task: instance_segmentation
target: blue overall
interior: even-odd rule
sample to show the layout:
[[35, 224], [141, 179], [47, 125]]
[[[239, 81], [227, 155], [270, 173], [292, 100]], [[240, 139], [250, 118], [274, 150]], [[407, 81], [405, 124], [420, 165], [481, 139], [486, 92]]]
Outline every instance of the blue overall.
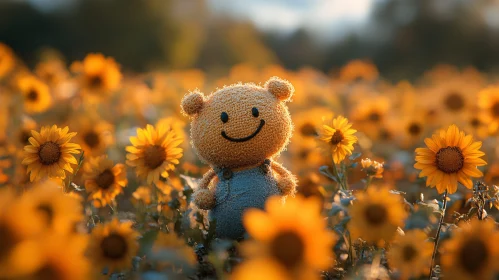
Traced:
[[216, 220], [216, 233], [218, 238], [224, 238], [237, 239], [243, 237], [245, 230], [242, 223], [242, 216], [244, 211], [249, 208], [255, 208], [264, 209], [264, 205], [267, 198], [273, 195], [280, 195], [277, 183], [270, 169], [270, 161], [266, 160], [263, 165], [253, 168], [234, 172], [229, 169], [214, 168], [219, 180], [215, 193], [216, 205], [210, 212], [210, 217]]

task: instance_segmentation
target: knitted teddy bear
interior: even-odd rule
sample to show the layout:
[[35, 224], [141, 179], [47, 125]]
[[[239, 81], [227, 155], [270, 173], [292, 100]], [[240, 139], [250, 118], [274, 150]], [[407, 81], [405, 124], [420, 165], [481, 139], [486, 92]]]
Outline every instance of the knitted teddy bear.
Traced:
[[236, 84], [222, 88], [206, 97], [199, 91], [191, 92], [184, 97], [181, 105], [183, 112], [191, 117], [191, 143], [202, 161], [210, 165], [211, 169], [203, 176], [194, 195], [194, 203], [201, 209], [210, 210], [210, 217], [216, 221], [216, 233], [218, 237], [236, 239], [243, 237], [245, 232], [242, 222], [242, 213], [249, 208], [264, 208], [264, 203], [269, 196], [276, 195], [287, 196], [296, 193], [296, 179], [287, 169], [273, 159], [285, 148], [291, 136], [293, 125], [285, 102], [289, 101], [295, 89], [288, 81], [272, 76], [263, 87], [253, 84]]

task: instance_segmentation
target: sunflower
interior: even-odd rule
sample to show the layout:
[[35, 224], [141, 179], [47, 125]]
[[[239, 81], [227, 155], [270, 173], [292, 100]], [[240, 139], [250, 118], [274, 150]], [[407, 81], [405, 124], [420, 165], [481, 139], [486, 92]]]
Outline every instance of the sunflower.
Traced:
[[489, 165], [484, 178], [485, 182], [489, 183], [487, 184], [499, 185], [499, 163], [495, 163], [491, 165]]
[[62, 129], [54, 125], [51, 127], [42, 127], [40, 132], [32, 131], [33, 137], [29, 138], [30, 145], [24, 147], [25, 153], [25, 157], [21, 164], [27, 165], [27, 170], [30, 174], [30, 181], [46, 177], [65, 178], [65, 171], [72, 173], [73, 170], [70, 164], [77, 164], [76, 160], [72, 154], [78, 154], [80, 151], [80, 147], [78, 144], [70, 143], [71, 138], [75, 136], [76, 132], [68, 133], [69, 129], [68, 126]]
[[390, 129], [386, 128], [386, 124], [387, 116], [392, 106], [392, 100], [386, 96], [382, 96], [371, 92], [366, 93], [352, 94], [352, 96], [356, 96], [355, 104], [352, 104], [352, 110], [349, 114], [350, 117], [356, 125], [356, 127], [370, 138], [374, 140], [378, 139], [385, 140], [392, 138]]
[[353, 82], [357, 80], [363, 80], [369, 82], [371, 82], [377, 79], [379, 74], [376, 66], [372, 63], [368, 61], [357, 60], [353, 60], [341, 68], [340, 73], [340, 77], [339, 75], [340, 80], [347, 82]]
[[23, 147], [30, 144], [29, 139], [32, 135], [31, 131], [37, 129], [37, 125], [35, 121], [32, 119], [28, 117], [23, 117], [22, 120], [22, 124], [18, 130], [17, 133], [18, 145], [22, 147]]
[[20, 261], [20, 265], [24, 263], [36, 263], [36, 264], [29, 274], [23, 276], [21, 279], [32, 280], [82, 280], [91, 279], [90, 274], [90, 265], [87, 259], [84, 255], [85, 249], [87, 245], [87, 240], [86, 236], [77, 235], [73, 236], [68, 236], [48, 235], [36, 241], [36, 251], [32, 252], [29, 259], [25, 257]]
[[499, 86], [489, 86], [479, 92], [478, 97], [478, 106], [481, 110], [481, 116], [483, 120], [489, 127], [490, 132], [496, 133], [499, 128]]
[[35, 70], [36, 75], [48, 84], [54, 86], [56, 86], [68, 78], [69, 74], [64, 64], [64, 62], [58, 59], [51, 59], [44, 62], [37, 63]]
[[177, 210], [183, 211], [187, 210], [188, 205], [186, 197], [182, 194], [183, 186], [179, 178], [174, 176], [168, 178], [167, 182], [159, 181], [155, 185], [157, 190], [156, 193], [158, 204], [158, 211], [162, 212], [164, 216], [168, 219], [172, 219], [176, 216]]
[[369, 92], [367, 93], [358, 94], [357, 102], [354, 106], [353, 110], [350, 115], [356, 122], [360, 122], [368, 126], [375, 125], [379, 125], [383, 123], [392, 105], [391, 100], [387, 97], [378, 95], [374, 93]]
[[356, 194], [356, 199], [349, 208], [351, 219], [348, 225], [348, 229], [355, 238], [360, 238], [371, 243], [378, 243], [382, 241], [391, 241], [395, 236], [398, 227], [404, 227], [404, 221], [407, 216], [405, 209], [400, 196], [390, 193], [387, 188], [368, 188], [367, 191]]
[[5, 173], [5, 170], [11, 167], [12, 166], [12, 162], [8, 159], [0, 159], [0, 185], [6, 184], [9, 180], [10, 179], [9, 175]]
[[330, 115], [332, 120], [332, 113], [328, 108], [316, 107], [304, 111], [293, 114], [293, 122], [295, 125], [295, 129], [288, 147], [289, 154], [291, 157], [293, 169], [296, 172], [307, 170], [315, 170], [322, 165], [326, 164], [324, 157], [316, 147], [317, 145], [317, 141], [318, 131], [322, 124], [322, 117]]
[[[158, 252], [162, 250], [170, 251], [180, 258], [184, 261], [191, 266], [195, 265], [197, 261], [197, 257], [192, 247], [188, 246], [182, 238], [178, 237], [176, 233], [168, 233], [160, 232], [157, 237], [153, 245], [152, 249], [154, 252]], [[163, 264], [160, 266], [167, 265], [168, 264]]]
[[131, 136], [130, 140], [133, 146], [127, 146], [125, 151], [129, 152], [126, 156], [128, 165], [136, 168], [137, 176], [141, 178], [146, 179], [148, 184], [157, 183], [161, 177], [168, 178], [168, 171], [174, 169], [174, 164], [178, 164], [179, 160], [182, 156], [182, 149], [177, 146], [182, 143], [183, 139], [177, 137], [174, 131], [165, 126], [159, 126], [156, 128], [148, 124], [145, 129], [137, 128], [137, 137]]
[[113, 58], [108, 57], [108, 59], [101, 54], [88, 54], [82, 62], [76, 62], [71, 65], [72, 72], [77, 72], [81, 74], [80, 79], [80, 83], [83, 93], [88, 95], [90, 97], [100, 97], [103, 95], [109, 95], [119, 88], [122, 76], [118, 65]]
[[40, 113], [46, 111], [50, 107], [52, 102], [52, 98], [50, 93], [49, 88], [46, 84], [34, 77], [29, 75], [24, 75], [19, 78], [18, 83], [19, 88], [23, 95], [24, 105], [25, 111], [30, 114], [35, 113]]
[[380, 163], [376, 161], [375, 161], [368, 158], [361, 160], [362, 169], [365, 171], [368, 176], [371, 176], [375, 178], [382, 178], [383, 176], [382, 174], [384, 170], [383, 165], [383, 163]]
[[468, 133], [475, 135], [480, 139], [483, 139], [494, 133], [497, 129], [496, 124], [490, 122], [488, 119], [481, 114], [477, 112], [473, 112], [468, 118], [466, 122], [463, 130]]
[[146, 186], [139, 186], [132, 195], [132, 203], [135, 205], [139, 205], [137, 204], [142, 203], [145, 205], [149, 205], [151, 202], [152, 193], [150, 187]]
[[423, 132], [424, 127], [424, 123], [422, 121], [418, 120], [411, 120], [413, 121], [408, 121], [405, 127], [405, 130], [407, 134], [408, 135], [412, 138], [418, 138]]
[[406, 149], [413, 147], [415, 145], [419, 145], [422, 141], [422, 137], [426, 135], [428, 130], [432, 127], [432, 122], [427, 121], [420, 113], [420, 111], [425, 109], [419, 106], [415, 109], [399, 108], [387, 121], [387, 127], [394, 127], [393, 131], [395, 132], [395, 138], [400, 147]]
[[[252, 260], [248, 260], [237, 266], [231, 275], [231, 280], [251, 280], [255, 279], [264, 280], [285, 280], [294, 279], [279, 263], [271, 259], [256, 259]], [[302, 275], [303, 279], [321, 279], [315, 275], [308, 275], [311, 277], [308, 278], [304, 275]]]
[[[236, 268], [235, 275], [244, 275], [256, 277], [260, 275], [261, 271], [271, 271], [272, 275], [283, 274], [289, 277], [293, 276], [297, 279], [319, 279], [318, 270], [328, 268], [333, 262], [332, 247], [336, 240], [335, 234], [326, 229], [326, 222], [320, 213], [320, 200], [314, 197], [305, 199], [300, 196], [286, 200], [284, 205], [280, 197], [275, 196], [268, 199], [265, 205], [266, 212], [258, 209], [248, 209], [243, 216], [243, 223], [248, 233], [254, 240], [249, 241], [243, 245], [243, 252], [250, 260]], [[262, 264], [261, 270], [254, 270], [254, 260]]]
[[416, 163], [414, 167], [421, 170], [419, 177], [427, 176], [426, 186], [436, 187], [440, 194], [447, 190], [450, 194], [455, 193], [459, 182], [469, 189], [473, 188], [470, 177], [482, 177], [483, 175], [481, 171], [477, 169], [477, 166], [482, 166], [487, 164], [481, 157], [485, 154], [479, 150], [482, 144], [481, 142], [473, 142], [473, 135], [467, 135], [458, 129], [455, 125], [451, 125], [447, 130], [441, 130], [433, 135], [432, 138], [426, 138], [425, 142], [428, 148], [416, 148]]
[[449, 77], [448, 79], [431, 84], [420, 91], [420, 100], [425, 100], [426, 106], [434, 116], [427, 116], [434, 119], [432, 120], [442, 123], [447, 123], [450, 118], [455, 123], [462, 127], [473, 112], [470, 110], [476, 106], [476, 93], [481, 90], [483, 83], [477, 80], [467, 78], [460, 75], [454, 75], [454, 77]]
[[454, 236], [449, 240], [442, 244], [441, 250], [442, 254], [441, 258], [441, 262], [445, 276], [450, 279], [494, 279], [494, 277], [499, 271], [499, 246], [496, 241], [499, 240], [499, 234], [495, 227], [494, 221], [490, 219], [481, 221], [475, 219], [468, 223], [461, 224], [459, 229], [454, 231]]
[[301, 177], [300, 177], [298, 181], [299, 183], [297, 187], [297, 189], [298, 193], [299, 193], [305, 197], [315, 196], [324, 201], [324, 199], [327, 194], [327, 192], [323, 186], [321, 185], [320, 178], [316, 173], [311, 172], [306, 175], [307, 176]]
[[339, 163], [348, 155], [352, 154], [353, 148], [353, 144], [357, 142], [357, 137], [353, 135], [357, 130], [351, 129], [352, 124], [348, 123], [348, 120], [342, 116], [339, 116], [331, 121], [324, 124], [319, 132], [319, 139], [324, 142], [327, 150], [331, 150], [333, 159], [335, 163]]
[[42, 221], [45, 230], [49, 232], [61, 235], [69, 234], [73, 233], [75, 227], [83, 218], [83, 208], [81, 202], [73, 197], [66, 195], [61, 191], [61, 187], [47, 180], [46, 182], [38, 184], [24, 194], [22, 198], [25, 203], [25, 207], [29, 207], [36, 216], [38, 220]]
[[431, 261], [433, 249], [433, 243], [427, 241], [427, 235], [421, 230], [417, 229], [405, 233], [405, 236], [400, 235], [396, 236], [393, 245], [390, 249], [387, 256], [389, 265], [400, 272], [402, 279], [416, 278], [422, 275], [427, 275], [429, 272], [429, 268]]
[[85, 153], [85, 155], [100, 156], [106, 152], [106, 149], [114, 143], [114, 128], [112, 124], [100, 119], [94, 113], [87, 113], [75, 117], [70, 123], [74, 129], [78, 134], [75, 138], [75, 142], [81, 145], [82, 149]]
[[5, 76], [14, 68], [15, 64], [15, 60], [14, 55], [12, 51], [9, 47], [2, 43], [0, 43], [0, 78], [2, 78]]
[[[156, 123], [155, 127], [165, 126], [168, 127], [175, 132], [175, 134], [178, 138], [185, 139], [188, 137], [185, 131], [185, 122], [179, 118], [175, 117], [167, 117], [159, 119]], [[196, 154], [190, 148], [190, 144], [188, 141], [184, 141], [178, 146], [183, 149], [184, 155], [183, 153], [183, 158], [190, 161], [196, 161]]]
[[95, 207], [103, 207], [111, 203], [117, 195], [123, 192], [123, 188], [127, 185], [128, 181], [126, 176], [125, 165], [119, 164], [114, 165], [113, 161], [107, 158], [107, 156], [101, 156], [99, 157], [89, 158], [84, 167], [85, 188], [88, 194], [89, 194], [88, 199], [93, 200]]
[[111, 222], [104, 224], [100, 224], [95, 227], [91, 233], [90, 242], [88, 250], [89, 255], [95, 266], [103, 269], [107, 267], [112, 272], [126, 269], [131, 267], [132, 263], [132, 258], [138, 253], [138, 244], [136, 240], [139, 234], [132, 229], [132, 222], [121, 222], [117, 219], [113, 219]]
[[21, 274], [27, 270], [31, 269], [34, 265], [16, 265], [19, 258], [23, 259], [30, 255], [36, 251], [30, 241], [33, 238], [42, 232], [42, 222], [36, 218], [36, 214], [31, 207], [25, 207], [26, 204], [16, 196], [13, 190], [9, 188], [2, 188], [0, 191], [0, 278], [12, 276], [16, 274]]

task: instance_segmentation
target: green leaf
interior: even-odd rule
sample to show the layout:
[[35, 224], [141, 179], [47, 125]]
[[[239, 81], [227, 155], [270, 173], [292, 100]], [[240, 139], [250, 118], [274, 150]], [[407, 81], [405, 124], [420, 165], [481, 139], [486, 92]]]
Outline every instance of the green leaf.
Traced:
[[334, 216], [338, 214], [339, 212], [347, 210], [344, 207], [338, 204], [333, 204], [331, 210], [329, 212], [329, 216]]
[[349, 156], [349, 160], [353, 161], [360, 157], [362, 154], [357, 152], [355, 153], [351, 153], [353, 154]]
[[139, 245], [140, 247], [138, 255], [144, 255], [149, 254], [159, 232], [159, 230], [151, 230], [142, 235], [142, 237], [139, 241]]
[[338, 183], [339, 183], [336, 177], [332, 174], [331, 174], [329, 166], [322, 166], [319, 168], [319, 172], [323, 175], [332, 180]]

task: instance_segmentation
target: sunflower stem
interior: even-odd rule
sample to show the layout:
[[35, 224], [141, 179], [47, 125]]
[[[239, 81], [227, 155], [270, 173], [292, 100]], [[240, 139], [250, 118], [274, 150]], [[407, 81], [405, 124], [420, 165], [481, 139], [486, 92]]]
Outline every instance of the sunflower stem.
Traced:
[[368, 176], [368, 178], [367, 178], [365, 186], [364, 191], [368, 191], [367, 190], [370, 185], [372, 180], [372, 176]]
[[341, 164], [341, 168], [343, 175], [343, 183], [346, 191], [347, 189], [348, 191], [348, 187], [347, 170], [346, 165], [344, 161], [343, 160]]
[[114, 206], [112, 205], [114, 201], [108, 204], [110, 208], [112, 211], [113, 216], [117, 214], [117, 212], [116, 207], [115, 209], [116, 203]]
[[353, 254], [353, 244], [352, 246], [351, 235], [349, 231], [347, 234], [349, 246], [349, 260], [352, 267], [354, 267], [355, 263], [354, 265]]
[[448, 192], [447, 189], [444, 193], [443, 200], [442, 214], [441, 215], [435, 239], [435, 243], [431, 262], [429, 278], [430, 280], [432, 279], [434, 263], [435, 263], [436, 255], [438, 250], [438, 246], [440, 238], [440, 235], [445, 216], [445, 214], [447, 203], [447, 198]]
[[78, 160], [77, 166], [72, 174], [68, 177], [68, 181], [66, 186], [63, 188], [64, 193], [68, 193], [70, 190], [71, 184], [75, 176], [79, 171], [81, 167], [84, 160], [84, 152], [83, 150]]
[[336, 179], [337, 183], [338, 183], [341, 190], [346, 190], [346, 188], [342, 179], [340, 178], [336, 164], [333, 159], [332, 161], [332, 167], [333, 175]]

